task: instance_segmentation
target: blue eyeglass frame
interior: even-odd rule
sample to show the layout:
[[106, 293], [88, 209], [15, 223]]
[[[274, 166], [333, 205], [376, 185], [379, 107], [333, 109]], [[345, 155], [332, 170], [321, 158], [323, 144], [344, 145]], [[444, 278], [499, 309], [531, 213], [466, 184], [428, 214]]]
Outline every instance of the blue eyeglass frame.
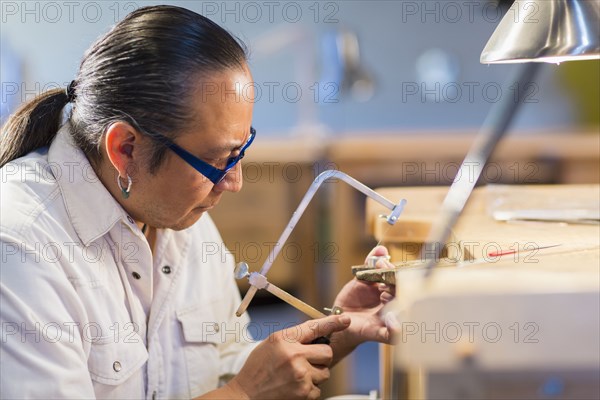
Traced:
[[223, 169], [219, 169], [200, 159], [187, 151], [175, 143], [171, 139], [159, 134], [153, 134], [152, 137], [160, 140], [169, 148], [196, 170], [208, 179], [215, 185], [221, 182], [229, 171], [245, 156], [245, 152], [252, 143], [256, 135], [256, 130], [252, 127], [250, 127], [250, 136], [244, 145], [241, 147], [240, 152], [236, 157], [230, 157], [227, 161], [227, 166]]

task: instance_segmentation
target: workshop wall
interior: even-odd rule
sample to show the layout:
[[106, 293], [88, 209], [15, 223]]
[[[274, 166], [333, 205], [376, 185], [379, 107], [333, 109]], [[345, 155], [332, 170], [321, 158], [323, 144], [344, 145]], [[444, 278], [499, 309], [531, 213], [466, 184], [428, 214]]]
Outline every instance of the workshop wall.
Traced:
[[[225, 27], [245, 41], [251, 51], [251, 65], [256, 82], [257, 98], [254, 123], [263, 135], [279, 135], [297, 132], [318, 136], [324, 132], [333, 135], [383, 130], [397, 132], [419, 129], [437, 130], [471, 128], [480, 126], [492, 105], [504, 96], [514, 96], [517, 90], [526, 93], [527, 105], [520, 111], [514, 130], [545, 127], [570, 127], [575, 121], [576, 115], [571, 101], [578, 96], [560, 85], [560, 66], [545, 65], [537, 79], [526, 87], [516, 88], [506, 81], [517, 67], [508, 65], [487, 66], [479, 63], [479, 54], [504, 12], [492, 0], [458, 1], [398, 1], [256, 1], [168, 1], [160, 2], [180, 5], [204, 14]], [[134, 8], [159, 2], [141, 1], [79, 1], [75, 2], [3, 1], [2, 6], [2, 41], [3, 53], [2, 104], [11, 111], [20, 102], [48, 88], [66, 85], [73, 77], [83, 53], [92, 41]], [[360, 71], [373, 81], [353, 94], [344, 90], [342, 68], [335, 47], [342, 29], [357, 35], [360, 48]], [[21, 80], [13, 78], [3, 64], [9, 58], [21, 66]], [[523, 9], [515, 18], [534, 18], [530, 10]], [[10, 49], [9, 55], [4, 56], [4, 49]]]

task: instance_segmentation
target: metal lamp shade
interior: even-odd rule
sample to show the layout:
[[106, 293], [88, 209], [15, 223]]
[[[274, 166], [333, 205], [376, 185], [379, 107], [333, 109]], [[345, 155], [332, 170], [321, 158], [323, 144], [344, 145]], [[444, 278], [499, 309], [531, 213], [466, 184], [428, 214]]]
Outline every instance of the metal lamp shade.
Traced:
[[490, 38], [481, 55], [480, 62], [486, 64], [501, 63], [543, 62], [556, 63], [573, 60], [594, 59], [600, 59], [600, 0], [529, 0], [514, 2]]

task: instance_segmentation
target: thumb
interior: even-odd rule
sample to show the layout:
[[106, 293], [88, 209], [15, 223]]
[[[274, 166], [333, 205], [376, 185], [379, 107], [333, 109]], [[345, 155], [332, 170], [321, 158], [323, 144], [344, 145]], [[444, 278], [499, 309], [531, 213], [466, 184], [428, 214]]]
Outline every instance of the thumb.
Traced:
[[334, 332], [340, 331], [346, 329], [350, 324], [351, 320], [349, 316], [345, 315], [332, 315], [320, 319], [307, 321], [298, 326], [300, 329], [300, 336], [298, 341], [305, 344], [310, 343], [316, 338], [324, 336], [328, 336]]

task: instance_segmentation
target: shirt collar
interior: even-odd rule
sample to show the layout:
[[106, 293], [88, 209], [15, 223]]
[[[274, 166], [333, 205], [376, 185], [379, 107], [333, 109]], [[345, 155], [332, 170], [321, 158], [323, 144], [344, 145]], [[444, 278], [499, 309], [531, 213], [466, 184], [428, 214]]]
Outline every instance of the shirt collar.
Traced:
[[82, 243], [86, 246], [112, 229], [115, 224], [122, 220], [133, 229], [133, 221], [105, 187], [95, 173], [83, 151], [74, 144], [70, 132], [71, 126], [67, 122], [59, 131], [56, 137], [50, 146], [48, 155], [49, 167], [54, 175], [60, 188], [70, 220]]

